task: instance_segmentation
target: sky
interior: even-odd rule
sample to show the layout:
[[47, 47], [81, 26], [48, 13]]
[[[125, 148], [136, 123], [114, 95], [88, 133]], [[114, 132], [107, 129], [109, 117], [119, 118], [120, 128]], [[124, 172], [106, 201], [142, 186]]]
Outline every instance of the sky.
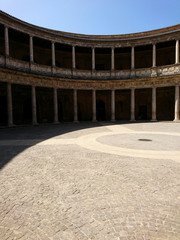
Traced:
[[76, 33], [95, 35], [102, 35], [121, 34], [141, 32], [157, 29], [174, 25], [180, 24], [180, 0], [0, 0], [0, 10], [1, 10], [11, 15], [24, 21], [38, 26], [52, 29], [62, 31]]

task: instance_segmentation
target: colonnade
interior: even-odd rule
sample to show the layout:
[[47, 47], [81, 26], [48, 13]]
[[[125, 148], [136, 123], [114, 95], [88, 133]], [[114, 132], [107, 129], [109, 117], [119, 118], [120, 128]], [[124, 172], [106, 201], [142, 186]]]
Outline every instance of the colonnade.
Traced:
[[[13, 126], [13, 111], [12, 94], [11, 83], [7, 83], [7, 102], [8, 122], [8, 126]], [[174, 121], [179, 121], [180, 119], [180, 98], [179, 85], [178, 85], [176, 86], [175, 87], [175, 95], [174, 116]], [[36, 87], [32, 85], [31, 90], [32, 96], [31, 94], [32, 102], [32, 124], [35, 125], [37, 124], [37, 118], [36, 97]], [[73, 93], [73, 99], [74, 105], [73, 103], [74, 113], [74, 122], [78, 122], [78, 98], [77, 94], [78, 90], [74, 88]], [[59, 122], [58, 117], [58, 105], [57, 88], [54, 88], [53, 94], [54, 104], [54, 123], [58, 123]], [[156, 115], [156, 87], [152, 87], [152, 116], [151, 120], [155, 121], [157, 120]], [[130, 121], [135, 121], [135, 88], [131, 88], [131, 108]], [[92, 89], [92, 121], [95, 122], [97, 121], [96, 116], [96, 90]], [[111, 121], [115, 121], [115, 91], [113, 88], [111, 91]]]
[[[9, 56], [9, 39], [8, 28], [9, 27], [5, 26], [5, 33], [4, 31], [5, 39], [5, 56]], [[33, 63], [34, 61], [34, 56], [33, 41], [33, 37], [31, 34], [29, 37], [29, 46], [30, 58], [30, 62]], [[55, 67], [56, 65], [56, 57], [55, 42], [53, 41], [51, 41], [51, 45], [52, 63], [52, 67]], [[151, 43], [153, 47], [152, 48], [152, 67], [156, 67], [156, 47], [157, 43], [156, 42], [152, 42], [154, 43]], [[180, 63], [179, 54], [179, 39], [176, 39], [175, 50], [175, 64], [179, 64]], [[76, 69], [76, 45], [72, 45], [72, 69]], [[131, 45], [131, 69], [132, 71], [135, 67], [135, 46], [133, 45]], [[111, 71], [114, 71], [115, 69], [115, 47], [111, 47]], [[92, 70], [95, 70], [95, 47], [92, 47]]]

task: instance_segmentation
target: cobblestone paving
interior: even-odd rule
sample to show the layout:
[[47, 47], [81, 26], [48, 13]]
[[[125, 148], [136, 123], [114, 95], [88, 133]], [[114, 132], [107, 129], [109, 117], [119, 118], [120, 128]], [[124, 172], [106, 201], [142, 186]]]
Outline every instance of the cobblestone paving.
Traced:
[[[137, 137], [134, 141], [133, 149], [140, 149], [138, 140], [140, 132], [151, 132], [152, 142], [142, 143], [142, 149], [145, 144], [151, 144], [150, 150], [173, 152], [177, 154], [180, 149], [180, 142], [173, 141], [180, 136], [180, 123], [160, 123], [108, 124], [78, 123], [80, 124], [66, 124], [6, 129], [0, 129], [0, 162], [2, 167], [0, 173], [0, 240], [8, 239], [37, 240], [128, 240], [180, 240], [180, 162], [177, 155], [176, 160], [172, 159], [153, 158], [148, 155], [148, 147], [144, 148], [147, 152], [144, 157], [130, 156], [108, 153], [107, 146], [114, 145], [117, 140], [116, 148], [124, 147], [133, 134], [127, 134], [123, 141], [119, 133], [123, 128], [123, 134], [137, 131]], [[86, 147], [87, 142], [91, 143], [91, 134], [102, 135], [100, 139], [106, 151], [102, 152], [95, 148], [95, 142], [90, 148]], [[170, 133], [170, 141], [162, 135], [158, 132]], [[154, 144], [155, 136], [159, 138], [156, 150]], [[86, 144], [81, 141], [87, 134], [87, 140]], [[106, 137], [106, 132], [109, 137], [112, 131], [111, 139]], [[118, 132], [114, 141], [115, 132]], [[159, 145], [162, 139], [163, 146]], [[173, 148], [169, 147], [173, 142]]]

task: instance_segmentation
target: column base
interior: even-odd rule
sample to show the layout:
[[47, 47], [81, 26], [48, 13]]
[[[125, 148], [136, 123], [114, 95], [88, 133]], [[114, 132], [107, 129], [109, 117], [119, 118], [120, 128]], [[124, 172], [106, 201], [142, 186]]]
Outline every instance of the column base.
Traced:
[[111, 119], [111, 122], [116, 122], [116, 120], [115, 119]]
[[180, 119], [174, 119], [173, 122], [180, 122]]
[[13, 124], [8, 124], [8, 127], [11, 128], [15, 127], [17, 125]]
[[75, 123], [79, 123], [79, 121], [77, 120], [72, 121]]
[[52, 123], [56, 125], [59, 124], [61, 123], [59, 121], [56, 121]]
[[135, 119], [131, 119], [130, 122], [136, 122], [136, 120]]
[[151, 122], [157, 122], [157, 120], [156, 119], [152, 119]]
[[36, 122], [33, 122], [32, 125], [35, 126], [40, 125]]
[[95, 120], [92, 120], [93, 123], [94, 121], [94, 123], [99, 121]]

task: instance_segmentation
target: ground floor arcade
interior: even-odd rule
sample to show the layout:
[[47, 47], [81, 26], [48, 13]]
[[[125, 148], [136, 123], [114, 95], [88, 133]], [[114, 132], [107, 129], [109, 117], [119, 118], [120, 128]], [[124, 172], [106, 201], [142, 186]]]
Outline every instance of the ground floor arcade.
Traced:
[[63, 89], [40, 87], [0, 82], [0, 126], [9, 126], [21, 124], [53, 123], [68, 121], [72, 121], [76, 122], [81, 121], [104, 121], [127, 120], [135, 121], [136, 120], [179, 120], [180, 116], [180, 101], [179, 86], [143, 88], [136, 88], [116, 90], [94, 90]]

